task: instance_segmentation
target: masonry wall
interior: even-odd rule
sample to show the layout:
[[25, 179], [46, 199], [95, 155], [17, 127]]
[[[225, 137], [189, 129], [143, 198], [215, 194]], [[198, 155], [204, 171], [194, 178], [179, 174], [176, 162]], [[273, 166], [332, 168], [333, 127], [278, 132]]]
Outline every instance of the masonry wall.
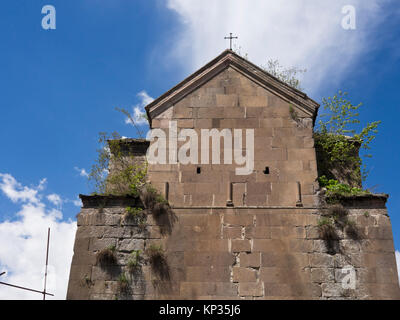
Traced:
[[[245, 129], [254, 129], [254, 163], [254, 172], [249, 175], [236, 176], [235, 169], [242, 166], [235, 164], [224, 164], [224, 153], [221, 152], [221, 164], [213, 165], [193, 164], [185, 165], [179, 164], [149, 165], [149, 180], [163, 192], [165, 181], [170, 183], [169, 201], [176, 206], [225, 206], [229, 196], [227, 187], [233, 182], [235, 206], [280, 206], [294, 206], [299, 199], [297, 182], [301, 183], [302, 201], [304, 205], [314, 205], [317, 173], [316, 160], [312, 131], [312, 117], [296, 108], [297, 122], [290, 113], [291, 105], [275, 94], [257, 84], [233, 68], [227, 68], [152, 120], [152, 128], [160, 128], [169, 133], [169, 121], [177, 121], [178, 131], [187, 128], [194, 129], [200, 138], [202, 129], [243, 129], [243, 149], [246, 144]], [[199, 137], [199, 163], [202, 150]], [[201, 174], [196, 173], [197, 166], [201, 168]], [[211, 156], [212, 146], [210, 138], [209, 150]], [[270, 174], [263, 174], [267, 166]], [[182, 141], [178, 143], [178, 148], [186, 142]], [[221, 139], [221, 150], [223, 149], [223, 139]]]
[[[317, 225], [321, 213], [316, 209], [289, 208], [275, 209], [220, 208], [175, 209], [175, 217], [171, 233], [160, 235], [160, 225], [149, 215], [147, 220], [148, 226], [143, 233], [135, 225], [126, 225], [123, 221], [126, 203], [99, 209], [94, 206], [97, 202], [87, 203], [78, 216], [78, 226], [67, 299], [389, 299], [400, 298], [390, 221], [382, 200], [359, 199], [348, 205], [349, 217], [355, 221], [360, 235], [357, 239], [342, 232], [339, 236], [336, 253], [329, 252], [326, 241], [321, 239]], [[125, 264], [132, 249], [144, 251], [153, 243], [162, 243], [165, 250], [167, 274], [161, 275], [150, 266], [147, 255], [143, 254], [140, 272], [130, 276]], [[118, 264], [105, 268], [95, 265], [95, 253], [110, 245], [117, 245]], [[344, 267], [353, 266], [356, 276], [356, 290], [343, 288]], [[130, 286], [128, 295], [119, 292], [119, 276], [123, 273], [128, 275]]]
[[[167, 133], [170, 120], [177, 121], [178, 129], [194, 128], [200, 138], [202, 129], [255, 129], [255, 171], [249, 175], [239, 176], [235, 174], [236, 164], [149, 164], [148, 180], [165, 195], [172, 207], [173, 213], [161, 219], [154, 219], [152, 212], [147, 212], [147, 226], [144, 230], [123, 220], [127, 207], [142, 207], [138, 199], [119, 197], [82, 197], [84, 206], [78, 216], [78, 229], [76, 237], [67, 298], [74, 299], [328, 299], [354, 298], [361, 299], [400, 298], [390, 221], [385, 206], [386, 197], [357, 198], [345, 203], [361, 237], [355, 238], [339, 230], [338, 239], [334, 241], [334, 252], [320, 236], [317, 224], [322, 212], [318, 204], [316, 158], [312, 134], [313, 116], [293, 106], [277, 94], [257, 84], [235, 68], [229, 67], [152, 119], [152, 128], [163, 128]], [[96, 264], [96, 253], [111, 245], [116, 246], [118, 262], [105, 268]], [[147, 250], [151, 244], [161, 244], [165, 251], [166, 263], [158, 268], [151, 267]], [[140, 250], [142, 257], [140, 270], [133, 275], [128, 274], [126, 264], [132, 250]], [[344, 266], [355, 268], [357, 289], [345, 289], [342, 284]], [[121, 293], [119, 278], [124, 273], [129, 279], [129, 292]], [[232, 200], [233, 207], [227, 207], [227, 200]], [[228, 191], [232, 182], [232, 196]]]

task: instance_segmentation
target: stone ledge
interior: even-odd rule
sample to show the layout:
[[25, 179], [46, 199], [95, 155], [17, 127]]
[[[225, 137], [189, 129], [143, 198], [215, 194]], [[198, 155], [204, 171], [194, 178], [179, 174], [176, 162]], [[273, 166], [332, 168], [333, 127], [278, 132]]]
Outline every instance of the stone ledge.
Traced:
[[101, 208], [110, 207], [127, 206], [138, 207], [143, 208], [144, 207], [139, 197], [136, 197], [128, 195], [123, 195], [119, 196], [115, 195], [85, 195], [79, 194], [79, 198], [81, 199], [83, 206], [82, 208], [94, 208], [103, 207]]
[[346, 207], [351, 208], [371, 208], [369, 209], [379, 208], [386, 209], [386, 203], [389, 196], [388, 194], [382, 194], [369, 194], [349, 196], [339, 196], [335, 198], [339, 201], [339, 203]]
[[119, 144], [120, 149], [123, 155], [136, 156], [142, 156], [146, 155], [147, 150], [150, 144], [150, 141], [145, 139], [140, 139], [126, 138], [124, 139], [107, 140], [108, 144], [110, 144], [110, 142], [114, 142]]

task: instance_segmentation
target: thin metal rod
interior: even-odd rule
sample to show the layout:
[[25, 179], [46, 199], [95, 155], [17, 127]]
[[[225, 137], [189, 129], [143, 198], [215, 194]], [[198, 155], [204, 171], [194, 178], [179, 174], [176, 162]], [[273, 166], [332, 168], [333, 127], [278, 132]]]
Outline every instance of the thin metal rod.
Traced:
[[39, 293], [46, 295], [55, 296], [52, 294], [48, 293], [32, 289], [19, 286], [6, 283], [2, 282], [0, 282], [0, 284], [16, 288], [25, 290], [34, 292]]
[[6, 272], [2, 272], [1, 274], [0, 272], [0, 276], [4, 275]]
[[48, 235], [47, 244], [46, 259], [45, 276], [44, 286], [43, 295], [43, 300], [45, 300], [46, 294], [47, 275], [48, 265], [48, 258], [49, 248], [50, 232], [50, 228], [48, 228]]

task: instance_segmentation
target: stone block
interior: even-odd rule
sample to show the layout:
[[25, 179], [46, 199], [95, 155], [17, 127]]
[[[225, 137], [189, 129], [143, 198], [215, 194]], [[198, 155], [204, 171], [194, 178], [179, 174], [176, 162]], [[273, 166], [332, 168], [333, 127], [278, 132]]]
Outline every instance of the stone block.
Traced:
[[362, 255], [362, 265], [368, 268], [375, 268], [373, 267], [382, 268], [393, 268], [395, 265], [395, 257], [394, 252], [390, 253], [367, 253]]
[[335, 281], [335, 273], [334, 268], [312, 268], [311, 271], [311, 281], [314, 282], [320, 283], [333, 282]]
[[74, 252], [74, 254], [72, 260], [72, 265], [91, 265], [95, 264], [96, 260], [96, 257], [94, 253], [90, 251], [86, 250], [87, 251], [82, 251]]
[[223, 227], [223, 238], [226, 239], [241, 239], [242, 235], [242, 227]]
[[299, 128], [299, 127], [293, 130], [293, 134], [300, 137], [312, 137], [313, 135], [313, 129], [311, 128]]
[[310, 226], [306, 227], [306, 235], [307, 239], [320, 239], [320, 232], [318, 227], [316, 226]]
[[249, 240], [232, 240], [232, 246], [231, 248], [232, 252], [250, 252], [251, 250], [251, 244]]
[[315, 267], [320, 267], [318, 268], [324, 267], [329, 268], [333, 268], [335, 264], [335, 260], [334, 257], [328, 254], [320, 253], [312, 253], [314, 254], [310, 254], [310, 266], [314, 268]]
[[67, 300], [88, 300], [90, 297], [90, 288], [91, 287], [82, 285], [82, 281], [79, 279], [72, 279], [70, 278], [68, 285]]
[[103, 238], [101, 239], [91, 238], [91, 241], [89, 247], [90, 251], [99, 251], [108, 247], [115, 246], [116, 248], [117, 244], [117, 239], [113, 238]]
[[182, 262], [186, 266], [194, 267], [195, 266], [212, 266], [219, 267], [228, 266], [232, 265], [235, 261], [235, 257], [231, 253], [227, 252], [205, 252], [207, 251], [202, 252], [200, 251], [196, 252], [192, 252], [184, 251], [184, 259]]
[[193, 118], [193, 109], [186, 106], [180, 105], [178, 105], [173, 107], [173, 118], [175, 119], [190, 118], [188, 119]]
[[249, 206], [263, 206], [267, 205], [268, 201], [268, 195], [266, 194], [247, 194], [245, 200], [245, 204]]
[[239, 98], [239, 104], [240, 106], [249, 107], [267, 107], [268, 103], [268, 98], [265, 96], [257, 96], [251, 95], [247, 96], [243, 95], [240, 95]]
[[229, 267], [219, 267], [209, 266], [205, 267], [191, 266], [186, 267], [186, 280], [190, 282], [229, 282], [230, 278], [230, 272]]
[[248, 283], [243, 282], [239, 283], [239, 295], [243, 297], [248, 297], [246, 296], [255, 297], [260, 297], [264, 296], [264, 292], [263, 283], [258, 283], [250, 282]]
[[257, 278], [257, 273], [255, 269], [246, 268], [240, 267], [233, 267], [232, 271], [233, 277], [233, 282], [256, 282]]
[[253, 225], [253, 216], [249, 214], [227, 214], [229, 213], [225, 214], [223, 220], [226, 225], [231, 226], [249, 226]]
[[[242, 107], [223, 107], [224, 115], [222, 118], [227, 119], [231, 118], [232, 119], [241, 119], [246, 118], [245, 115], [246, 109]], [[256, 120], [255, 122], [252, 122], [257, 124], [256, 127], [258, 127], [258, 124]], [[252, 123], [250, 120], [249, 123]], [[220, 109], [222, 108], [217, 108]]]
[[140, 239], [124, 239], [119, 241], [118, 249], [121, 251], [126, 252], [131, 252], [134, 250], [141, 250], [143, 253], [144, 247], [144, 240]]
[[245, 108], [246, 112], [246, 118], [258, 118], [258, 119], [262, 117], [264, 111], [264, 107], [247, 107]]
[[[280, 138], [293, 137], [295, 134], [296, 130], [293, 128], [284, 128], [277, 126], [275, 127], [273, 127], [273, 137], [282, 137]], [[298, 159], [293, 159], [296, 160]]]
[[289, 248], [290, 252], [295, 252], [308, 253], [313, 251], [313, 242], [312, 240], [294, 239], [290, 239], [289, 242]]
[[296, 283], [292, 284], [276, 283], [264, 283], [265, 291], [265, 296], [269, 298], [272, 297], [276, 299], [299, 299], [301, 298], [306, 299], [310, 299], [313, 295], [313, 289], [311, 285], [306, 283]]
[[180, 128], [194, 128], [194, 120], [192, 119], [178, 119], [177, 123], [177, 127]]
[[[195, 240], [197, 241], [190, 240], [185, 242], [189, 245], [183, 247], [187, 250], [202, 252], [210, 251], [214, 253], [219, 252], [219, 253], [223, 252], [225, 253], [229, 251], [229, 240], [227, 239], [211, 239], [207, 240]], [[175, 248], [175, 243], [174, 246]]]
[[245, 237], [248, 239], [271, 239], [271, 229], [270, 227], [258, 226], [250, 226], [245, 228]]
[[261, 123], [260, 126], [260, 128], [255, 128], [254, 133], [255, 140], [256, 139], [260, 137], [264, 138], [265, 137], [273, 137], [273, 128], [271, 127], [261, 127]]
[[[77, 237], [75, 238], [74, 247], [74, 253], [80, 254], [82, 253], [86, 253], [89, 249], [90, 243], [90, 239], [92, 238], [85, 238]], [[78, 229], [79, 230], [80, 226]]]
[[288, 248], [288, 242], [284, 240], [274, 239], [254, 239], [253, 242], [253, 251], [255, 252], [259, 251], [260, 252], [287, 252]]
[[190, 97], [190, 107], [195, 108], [206, 108], [215, 106], [217, 102], [216, 97], [216, 95], [201, 95], [197, 96], [194, 96]]
[[339, 297], [343, 296], [344, 289], [341, 283], [322, 283], [321, 287], [322, 291], [322, 297]]
[[[212, 119], [210, 118], [206, 118], [208, 119], [196, 119], [194, 124], [195, 128], [208, 129], [212, 129], [213, 127], [212, 123]], [[197, 135], [200, 136], [202, 135]]]
[[247, 184], [247, 194], [250, 195], [261, 195], [270, 194], [271, 192], [271, 183], [267, 182], [250, 182], [248, 183]]
[[255, 161], [262, 161], [266, 162], [275, 161], [282, 161], [287, 160], [287, 153], [285, 148], [274, 148], [260, 147], [256, 147], [255, 151], [254, 152], [254, 157]]
[[272, 267], [295, 268], [304, 268], [309, 266], [309, 261], [308, 254], [304, 253], [296, 253], [274, 252], [261, 252], [261, 265], [264, 267]]
[[377, 225], [381, 227], [386, 227], [391, 229], [391, 224], [389, 216], [387, 214], [386, 210], [381, 210], [376, 216]]
[[225, 108], [223, 107], [219, 108], [213, 107], [209, 108], [199, 108], [197, 112], [197, 117], [200, 119], [215, 119], [215, 118], [219, 119], [224, 118], [225, 112]]
[[298, 268], [293, 268], [271, 267], [260, 267], [260, 279], [265, 283], [285, 283], [289, 284], [300, 283], [310, 283], [310, 274], [309, 270]]
[[273, 226], [275, 227], [270, 227], [271, 231], [271, 238], [274, 239], [290, 238], [299, 239], [305, 239], [306, 228], [300, 226], [298, 227], [291, 226], [283, 227], [279, 227]]
[[270, 220], [270, 216], [272, 216], [268, 213], [257, 214], [257, 212], [256, 211], [255, 218], [255, 226], [260, 227], [270, 227], [271, 225]]
[[[219, 107], [234, 107], [238, 106], [239, 100], [239, 98], [237, 94], [224, 94], [226, 95], [221, 94], [217, 94], [216, 97], [216, 106]], [[245, 106], [243, 105], [241, 104], [241, 106]]]
[[311, 149], [302, 149], [296, 148], [298, 149], [293, 148], [289, 148], [288, 151], [288, 160], [290, 161], [303, 160], [315, 160], [315, 149], [309, 148]]
[[93, 266], [92, 269], [92, 273], [91, 280], [94, 281], [112, 281], [110, 280], [116, 281], [120, 275], [121, 273], [121, 267], [119, 266], [106, 266], [108, 267]]
[[366, 253], [383, 252], [389, 253], [395, 251], [393, 242], [394, 241], [390, 240], [369, 239], [362, 241], [361, 242], [361, 250]]
[[371, 227], [367, 227], [367, 235], [369, 239], [392, 240], [392, 228], [388, 226], [373, 226]]
[[86, 279], [91, 279], [92, 273], [92, 265], [86, 264], [72, 264], [70, 270], [70, 280], [78, 280], [80, 281]]
[[240, 262], [240, 266], [243, 267], [247, 268], [248, 267], [256, 268], [260, 267], [261, 263], [261, 253], [257, 252], [253, 253], [240, 253], [239, 258]]
[[374, 299], [396, 299], [396, 300], [400, 299], [400, 289], [398, 283], [393, 283], [389, 284], [367, 284], [366, 286], [371, 298]]

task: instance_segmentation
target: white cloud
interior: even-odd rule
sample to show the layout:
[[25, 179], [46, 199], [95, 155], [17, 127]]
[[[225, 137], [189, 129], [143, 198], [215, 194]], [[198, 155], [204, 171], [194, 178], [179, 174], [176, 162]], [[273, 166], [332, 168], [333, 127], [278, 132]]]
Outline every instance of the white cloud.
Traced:
[[47, 198], [50, 202], [56, 206], [60, 207], [63, 201], [59, 195], [55, 194], [51, 194], [47, 196]]
[[[239, 0], [168, 0], [167, 7], [178, 14], [182, 27], [181, 32], [176, 35], [173, 52], [166, 59], [173, 58], [184, 66], [189, 66], [187, 72], [192, 72], [216, 56], [229, 46], [229, 42], [223, 38], [231, 32], [240, 37], [236, 42], [242, 49], [242, 53], [248, 53], [249, 60], [259, 65], [266, 65], [267, 59], [278, 59], [282, 65], [289, 67], [294, 66], [308, 69], [301, 85], [309, 92], [317, 91], [322, 83], [334, 83], [343, 78], [361, 55], [367, 55], [375, 40], [374, 32], [385, 18], [381, 7], [391, 0], [327, 0], [323, 1], [289, 0], [272, 1], [258, 0], [247, 1]], [[343, 30], [341, 23], [343, 18], [342, 7], [350, 4], [356, 8], [356, 30]]]
[[395, 254], [397, 266], [398, 275], [399, 279], [399, 286], [400, 284], [400, 251], [396, 251]]
[[74, 168], [78, 173], [79, 171], [80, 176], [85, 177], [89, 177], [89, 175], [85, 169], [83, 168], [74, 167]]
[[19, 201], [25, 202], [38, 203], [39, 201], [38, 194], [38, 190], [42, 190], [43, 186], [46, 181], [45, 179], [41, 180], [37, 189], [34, 189], [23, 186], [15, 180], [15, 178], [9, 174], [0, 174], [0, 188], [3, 192], [11, 201], [15, 203]]
[[[146, 124], [148, 123], [145, 117], [146, 113], [144, 107], [150, 103], [154, 100], [151, 96], [149, 96], [147, 92], [143, 90], [144, 91], [140, 91], [137, 95], [140, 101], [139, 103], [133, 106], [133, 111], [132, 115], [131, 115], [134, 122], [139, 125]], [[132, 120], [127, 117], [125, 120], [125, 123], [130, 124], [132, 124]]]
[[82, 202], [80, 198], [75, 199], [77, 200], [72, 200], [72, 202], [75, 206], [80, 207], [84, 206], [83, 205]]
[[[0, 222], [0, 271], [7, 271], [7, 274], [2, 276], [1, 281], [39, 290], [43, 290], [43, 278], [45, 261], [47, 237], [47, 228], [51, 227], [48, 282], [47, 291], [55, 294], [55, 298], [50, 297], [46, 299], [65, 299], [73, 250], [73, 246], [76, 229], [76, 223], [72, 221], [62, 221], [62, 212], [54, 208], [48, 207], [40, 200], [43, 196], [40, 192], [44, 190], [44, 183], [32, 188], [23, 186], [9, 174], [0, 174], [0, 189], [4, 195], [20, 207], [10, 221]], [[0, 285], [0, 299], [42, 299], [42, 295]], [[53, 195], [49, 195], [56, 203], [58, 198]]]

